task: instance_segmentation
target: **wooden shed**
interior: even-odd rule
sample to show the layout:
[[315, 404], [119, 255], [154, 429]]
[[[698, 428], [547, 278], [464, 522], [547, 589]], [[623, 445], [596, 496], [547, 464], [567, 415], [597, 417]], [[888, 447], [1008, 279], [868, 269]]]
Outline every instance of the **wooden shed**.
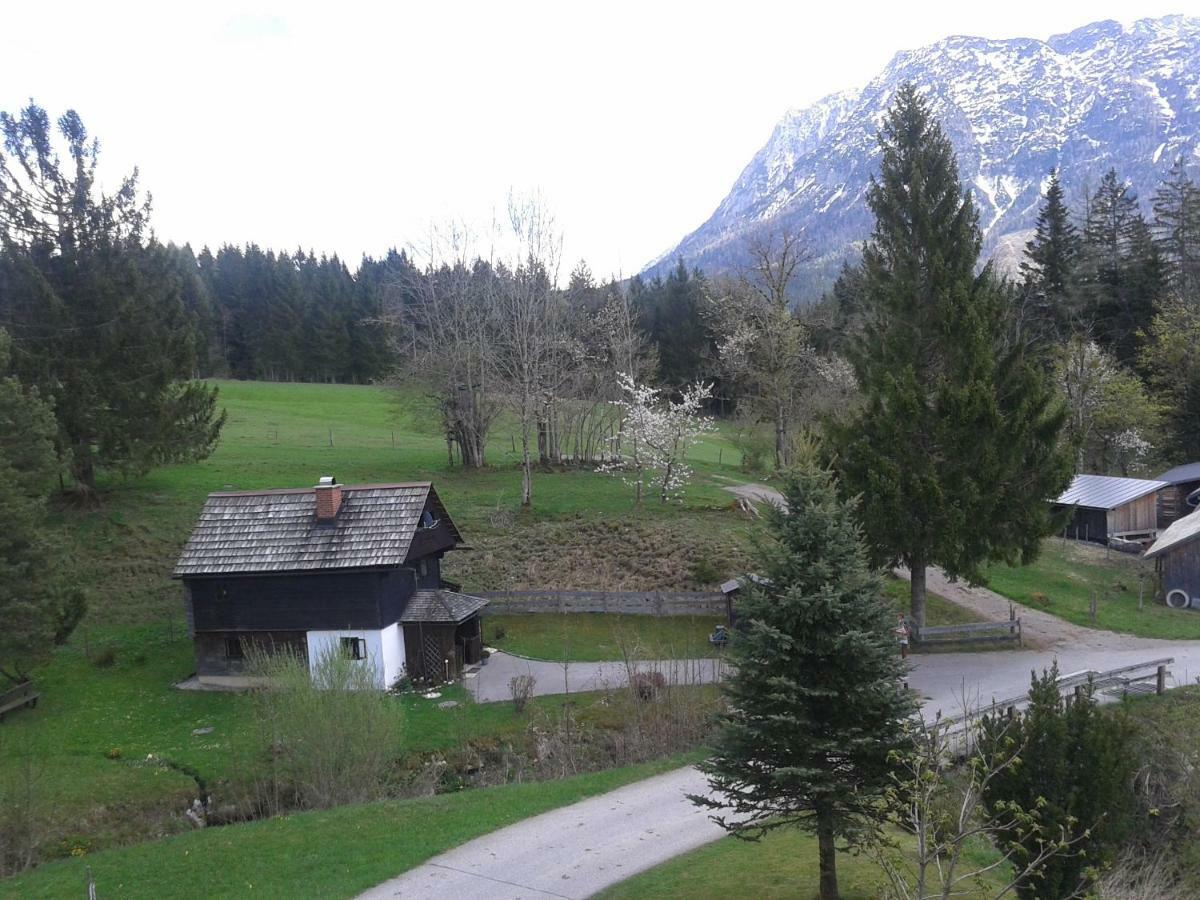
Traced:
[[1189, 496], [1200, 489], [1200, 461], [1174, 467], [1158, 476], [1157, 480], [1164, 482], [1168, 485], [1159, 493], [1159, 527], [1164, 529], [1177, 520], [1186, 516], [1195, 508], [1187, 502]]
[[1106, 544], [1112, 537], [1129, 541], [1150, 540], [1156, 537], [1158, 532], [1158, 494], [1169, 485], [1164, 481], [1089, 474], [1075, 475], [1068, 489], [1052, 502], [1056, 509], [1073, 508], [1073, 514], [1066, 527], [1066, 537]]
[[1146, 553], [1145, 558], [1155, 560], [1163, 597], [1168, 606], [1179, 609], [1186, 608], [1200, 609], [1200, 512], [1193, 512], [1176, 521], [1164, 531]]

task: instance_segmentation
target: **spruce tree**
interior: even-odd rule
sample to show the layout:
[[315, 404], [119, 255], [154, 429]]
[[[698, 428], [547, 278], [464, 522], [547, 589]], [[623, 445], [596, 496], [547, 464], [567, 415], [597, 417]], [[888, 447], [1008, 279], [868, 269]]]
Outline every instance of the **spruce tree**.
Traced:
[[1119, 711], [1102, 712], [1096, 702], [1092, 686], [1086, 685], [1070, 704], [1060, 695], [1057, 665], [1031, 678], [1028, 707], [1014, 718], [988, 718], [982, 722], [980, 740], [984, 755], [1009, 760], [987, 784], [983, 799], [989, 813], [1005, 820], [1012, 819], [1010, 804], [1034, 816], [1037, 828], [1016, 822], [999, 835], [1010, 847], [1020, 847], [1018, 858], [1035, 858], [1046, 842], [1072, 841], [1070, 851], [1055, 854], [1016, 887], [1018, 896], [1027, 900], [1076, 897], [1091, 872], [1103, 869], [1114, 857], [1134, 826], [1132, 783], [1135, 769], [1131, 722]]
[[1167, 283], [1178, 298], [1191, 302], [1200, 302], [1200, 189], [1187, 173], [1182, 157], [1173, 165], [1165, 181], [1160, 186], [1153, 201], [1155, 241], [1164, 264]]
[[709, 759], [699, 767], [708, 775], [714, 795], [691, 798], [699, 805], [719, 811], [713, 819], [736, 835], [753, 838], [773, 828], [796, 826], [818, 835], [821, 898], [837, 898], [836, 850], [859, 845], [874, 833], [881, 798], [891, 783], [889, 753], [901, 743], [903, 722], [915, 711], [915, 701], [902, 682], [904, 671], [893, 632], [896, 617], [878, 574], [870, 569], [852, 505], [839, 498], [829, 472], [808, 464], [786, 474], [784, 481], [785, 510], [772, 507], [768, 515], [769, 540], [759, 547], [758, 569], [766, 582], [746, 585], [738, 601], [739, 622], [745, 623], [731, 644], [731, 674], [722, 688], [728, 703]]
[[1138, 364], [1139, 335], [1148, 329], [1165, 287], [1165, 273], [1159, 253], [1147, 224], [1139, 209], [1136, 196], [1111, 168], [1091, 198], [1085, 222], [1083, 255], [1080, 267], [1080, 282], [1085, 300], [1086, 314], [1097, 341], [1112, 352], [1122, 364], [1135, 368]]
[[103, 193], [97, 183], [98, 146], [73, 111], [59, 118], [56, 131], [45, 111], [32, 103], [17, 116], [0, 113], [5, 149], [0, 155], [0, 324], [12, 334], [14, 371], [26, 384], [38, 386], [53, 402], [58, 425], [57, 448], [82, 493], [95, 490], [97, 466], [138, 473], [163, 462], [203, 458], [215, 447], [224, 417], [216, 411], [216, 389], [192, 380], [198, 355], [195, 316], [186, 308], [184, 282], [199, 275], [179, 264], [178, 253], [154, 241], [149, 230], [149, 202], [141, 198], [135, 174], [124, 179], [113, 194]]
[[0, 519], [4, 521], [0, 541], [0, 677], [13, 682], [24, 681], [32, 665], [45, 657], [54, 644], [64, 642], [85, 611], [80, 593], [63, 591], [53, 578], [52, 543], [45, 521], [45, 502], [56, 466], [54, 439], [56, 431], [53, 409], [35, 389], [29, 389], [7, 373], [10, 361], [10, 338], [0, 329], [0, 481], [5, 487], [0, 493]]
[[1037, 222], [1034, 238], [1026, 244], [1025, 257], [1020, 266], [1024, 299], [1039, 337], [1062, 339], [1070, 332], [1074, 315], [1073, 305], [1075, 270], [1080, 252], [1080, 238], [1077, 229], [1071, 220], [1057, 171], [1052, 169]]
[[877, 222], [864, 254], [864, 335], [851, 344], [849, 355], [865, 400], [859, 415], [828, 426], [847, 491], [862, 496], [863, 529], [882, 561], [905, 564], [911, 571], [911, 615], [919, 627], [925, 624], [925, 568], [939, 564], [950, 575], [981, 581], [981, 567], [986, 561], [1031, 559], [1054, 526], [1045, 498], [1057, 495], [1071, 478], [1071, 459], [1058, 445], [1065, 414], [1045, 373], [1046, 365], [1025, 342], [1012, 339], [1010, 295], [998, 284], [989, 265], [976, 275], [981, 240], [974, 203], [961, 187], [951, 144], [912, 85], [903, 86], [883, 123], [881, 172], [869, 187], [868, 200]]

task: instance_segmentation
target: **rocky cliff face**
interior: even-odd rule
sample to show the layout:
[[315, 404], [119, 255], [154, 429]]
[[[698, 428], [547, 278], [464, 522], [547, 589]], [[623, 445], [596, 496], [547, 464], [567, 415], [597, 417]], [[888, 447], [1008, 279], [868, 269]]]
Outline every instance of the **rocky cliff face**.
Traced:
[[1173, 16], [1126, 25], [1103, 21], [1042, 41], [1031, 39], [993, 40], [955, 35], [925, 48], [901, 53], [865, 87], [832, 95], [805, 109], [788, 111], [709, 220], [646, 268], [652, 275], [681, 258], [712, 273], [738, 266], [746, 239], [761, 228], [803, 229], [817, 258], [801, 288], [809, 296], [818, 292], [869, 233], [872, 222], [864, 190], [878, 165], [877, 129], [898, 85], [910, 80], [924, 91], [958, 153], [961, 180], [975, 193], [986, 250], [1005, 267], [1016, 262], [1035, 219], [1043, 182], [1050, 167], [1059, 166], [1067, 193], [1077, 206], [1111, 166], [1128, 179], [1147, 207], [1159, 180], [1180, 155], [1191, 163], [1200, 153], [1200, 18]]

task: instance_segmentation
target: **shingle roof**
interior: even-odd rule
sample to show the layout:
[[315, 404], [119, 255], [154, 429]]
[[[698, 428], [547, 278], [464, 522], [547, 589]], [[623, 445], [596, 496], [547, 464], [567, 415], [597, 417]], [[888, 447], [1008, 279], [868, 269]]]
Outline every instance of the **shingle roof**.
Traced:
[[1067, 490], [1060, 495], [1055, 502], [1062, 505], [1075, 505], [1083, 507], [1102, 509], [1112, 509], [1168, 486], [1165, 481], [1128, 478], [1088, 474], [1075, 475]]
[[482, 609], [489, 602], [485, 599], [447, 590], [423, 590], [417, 592], [410, 598], [400, 619], [401, 623], [433, 622], [459, 624]]
[[1173, 484], [1177, 484], [1194, 481], [1200, 481], [1200, 462], [1195, 462], [1175, 467], [1158, 476], [1158, 480]]
[[173, 573], [174, 577], [397, 566], [403, 564], [427, 499], [460, 543], [461, 537], [429, 482], [402, 484], [342, 486], [342, 498], [336, 519], [330, 524], [318, 524], [315, 517], [315, 495], [313, 489], [212, 493], [208, 498]]
[[1159, 556], [1176, 547], [1190, 542], [1200, 536], [1200, 511], [1189, 514], [1177, 520], [1161, 533], [1158, 538], [1145, 553], [1145, 558], [1149, 559]]

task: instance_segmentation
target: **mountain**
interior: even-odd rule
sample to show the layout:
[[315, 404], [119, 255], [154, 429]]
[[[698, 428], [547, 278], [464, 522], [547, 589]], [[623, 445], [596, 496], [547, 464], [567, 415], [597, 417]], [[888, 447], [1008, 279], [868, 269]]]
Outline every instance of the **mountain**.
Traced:
[[806, 108], [787, 112], [710, 218], [673, 248], [646, 267], [645, 274], [660, 274], [680, 258], [711, 273], [733, 269], [743, 261], [746, 239], [765, 229], [803, 229], [814, 256], [800, 293], [811, 297], [827, 286], [844, 259], [853, 257], [873, 226], [864, 191], [878, 166], [877, 130], [898, 86], [909, 80], [923, 90], [957, 151], [961, 180], [976, 196], [987, 253], [1006, 269], [1014, 267], [1034, 222], [1045, 177], [1050, 167], [1059, 167], [1067, 194], [1077, 206], [1111, 166], [1129, 181], [1147, 208], [1159, 180], [1178, 156], [1192, 163], [1200, 153], [1200, 18], [1172, 16], [1125, 25], [1105, 20], [1047, 40], [953, 36], [923, 48], [900, 53], [864, 88], [831, 95]]

